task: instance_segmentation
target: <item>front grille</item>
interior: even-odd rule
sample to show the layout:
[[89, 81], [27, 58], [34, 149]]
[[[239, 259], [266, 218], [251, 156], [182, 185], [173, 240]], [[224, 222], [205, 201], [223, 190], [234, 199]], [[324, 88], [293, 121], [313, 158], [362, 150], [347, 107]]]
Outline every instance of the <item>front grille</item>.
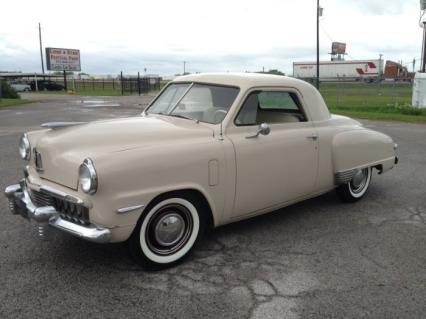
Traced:
[[46, 206], [54, 206], [54, 199], [50, 195], [37, 191], [28, 188], [29, 196], [30, 194], [31, 199], [35, 205], [39, 207]]
[[88, 208], [84, 207], [85, 206], [75, 204], [61, 199], [54, 198], [54, 207], [59, 213], [62, 218], [75, 223], [86, 225], [90, 224], [89, 217], [89, 212]]
[[54, 197], [44, 192], [35, 191], [28, 188], [29, 195], [36, 206], [40, 207], [45, 206], [53, 206], [59, 214], [61, 218], [79, 224], [86, 225], [90, 224], [89, 215], [89, 209], [83, 206], [75, 204], [65, 200]]

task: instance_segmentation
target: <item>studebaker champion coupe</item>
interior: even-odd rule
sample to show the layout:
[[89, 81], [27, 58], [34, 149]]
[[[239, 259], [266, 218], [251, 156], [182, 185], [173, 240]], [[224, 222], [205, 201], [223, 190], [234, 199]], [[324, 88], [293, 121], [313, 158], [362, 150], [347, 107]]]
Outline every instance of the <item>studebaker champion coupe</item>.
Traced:
[[383, 174], [397, 164], [396, 145], [389, 136], [363, 127], [360, 123], [347, 117], [331, 115], [320, 93], [309, 83], [287, 77], [256, 74], [202, 74], [179, 77], [167, 85], [139, 117], [99, 121], [89, 123], [59, 122], [43, 124], [44, 129], [23, 134], [19, 146], [20, 155], [26, 162], [24, 177], [19, 184], [8, 186], [5, 191], [12, 213], [37, 221], [40, 237], [53, 228], [97, 243], [128, 242], [132, 254], [143, 266], [160, 268], [174, 264], [186, 256], [200, 237], [206, 227], [215, 227], [268, 212], [336, 189], [339, 197], [346, 202], [355, 202], [365, 195], [370, 183], [373, 169]]

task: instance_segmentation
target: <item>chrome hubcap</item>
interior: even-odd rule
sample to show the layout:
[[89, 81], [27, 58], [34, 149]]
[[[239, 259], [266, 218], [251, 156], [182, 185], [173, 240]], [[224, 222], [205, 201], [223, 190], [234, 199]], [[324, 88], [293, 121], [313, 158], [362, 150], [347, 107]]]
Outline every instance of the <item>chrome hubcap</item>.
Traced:
[[169, 214], [162, 217], [158, 222], [155, 228], [155, 233], [156, 241], [160, 244], [164, 246], [171, 246], [175, 244], [179, 241], [183, 234], [185, 229], [185, 223], [183, 219], [180, 215], [173, 213], [174, 214]]
[[368, 168], [364, 168], [366, 169], [359, 169], [355, 174], [351, 182], [350, 181], [350, 186], [351, 188], [354, 193], [357, 193], [362, 191], [366, 185], [368, 179], [368, 175], [369, 173]]
[[150, 218], [145, 235], [146, 241], [148, 246], [151, 251], [159, 255], [170, 255], [175, 253], [181, 249], [187, 242], [193, 230], [193, 221], [190, 212], [185, 206], [177, 204], [170, 204], [161, 208]]

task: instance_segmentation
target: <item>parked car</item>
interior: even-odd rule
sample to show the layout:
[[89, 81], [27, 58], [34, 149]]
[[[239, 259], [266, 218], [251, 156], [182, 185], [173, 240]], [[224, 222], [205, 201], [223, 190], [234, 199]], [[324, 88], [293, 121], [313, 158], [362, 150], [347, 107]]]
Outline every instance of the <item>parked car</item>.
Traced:
[[[62, 85], [50, 80], [38, 80], [37, 82], [38, 90], [56, 91], [60, 91], [65, 89], [64, 85]], [[35, 81], [32, 81], [30, 82], [31, 90], [35, 91], [36, 89], [36, 85]]]
[[7, 187], [5, 193], [9, 200], [11, 212], [38, 222], [41, 236], [53, 228], [96, 243], [127, 242], [135, 259], [147, 267], [165, 267], [181, 261], [190, 251], [201, 236], [206, 227], [215, 227], [269, 212], [336, 189], [339, 197], [346, 202], [355, 202], [365, 196], [374, 172], [385, 173], [397, 164], [396, 145], [389, 136], [364, 127], [358, 122], [347, 117], [330, 114], [320, 93], [308, 83], [288, 77], [258, 74], [227, 74], [202, 74], [179, 77], [167, 85], [145, 110], [141, 116], [123, 119], [105, 120], [88, 123], [58, 122], [41, 125], [45, 129], [24, 134], [19, 143], [20, 156], [25, 160], [24, 179], [18, 184]]
[[31, 89], [30, 85], [22, 83], [13, 83], [9, 85], [17, 92], [29, 92]]

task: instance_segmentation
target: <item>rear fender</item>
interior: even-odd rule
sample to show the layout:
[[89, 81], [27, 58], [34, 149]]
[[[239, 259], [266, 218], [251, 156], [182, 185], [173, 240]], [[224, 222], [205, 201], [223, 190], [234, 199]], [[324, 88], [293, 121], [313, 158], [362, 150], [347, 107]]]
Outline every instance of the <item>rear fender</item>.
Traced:
[[337, 185], [346, 183], [350, 181], [357, 169], [368, 167], [376, 167], [382, 173], [392, 168], [395, 162], [395, 156], [394, 142], [390, 137], [382, 133], [362, 128], [362, 129], [351, 130], [342, 132], [336, 135], [333, 140], [333, 163], [335, 179]]

